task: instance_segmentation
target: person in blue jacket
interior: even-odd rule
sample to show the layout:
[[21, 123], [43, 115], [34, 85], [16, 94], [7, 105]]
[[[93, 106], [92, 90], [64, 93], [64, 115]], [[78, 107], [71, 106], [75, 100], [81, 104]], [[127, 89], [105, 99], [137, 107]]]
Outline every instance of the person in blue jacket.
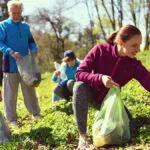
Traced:
[[0, 50], [3, 54], [3, 67], [2, 65], [3, 73], [3, 85], [4, 99], [4, 103], [5, 117], [11, 122], [12, 126], [18, 126], [16, 109], [17, 97], [19, 83], [21, 84], [21, 88], [24, 99], [24, 102], [27, 109], [33, 116], [34, 117], [38, 118], [40, 115], [40, 109], [38, 103], [37, 97], [36, 96], [35, 89], [32, 87], [27, 86], [22, 80], [19, 73], [18, 74], [18, 70], [16, 62], [21, 60], [23, 56], [25, 56], [29, 54], [29, 53], [33, 54], [37, 53], [38, 50], [36, 44], [30, 31], [30, 29], [29, 25], [22, 21], [21, 22], [22, 16], [21, 17], [22, 14], [23, 6], [21, 2], [16, 0], [12, 0], [7, 3], [9, 18], [5, 20], [0, 23]]
[[[52, 77], [52, 79], [54, 82], [58, 82], [57, 86], [55, 87], [53, 92], [54, 92], [55, 96], [54, 94], [54, 98], [56, 95], [62, 98], [67, 100], [68, 101], [70, 100], [70, 96], [72, 96], [73, 92], [73, 87], [75, 80], [75, 73], [77, 69], [77, 68], [80, 64], [80, 60], [77, 59], [73, 51], [72, 50], [68, 50], [64, 52], [64, 55], [63, 62], [58, 70], [55, 71]], [[53, 101], [55, 101], [54, 99]]]

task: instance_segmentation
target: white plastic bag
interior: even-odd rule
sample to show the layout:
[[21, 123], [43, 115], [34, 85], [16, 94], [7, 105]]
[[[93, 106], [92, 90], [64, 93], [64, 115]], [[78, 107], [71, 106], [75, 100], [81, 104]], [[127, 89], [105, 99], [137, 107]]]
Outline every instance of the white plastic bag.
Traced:
[[57, 71], [60, 71], [60, 76], [59, 74], [58, 78], [57, 82], [58, 82], [62, 80], [66, 80], [67, 78], [65, 71], [66, 69], [66, 63], [63, 62], [60, 64], [56, 62], [54, 62], [54, 66]]
[[122, 144], [128, 142], [130, 139], [130, 123], [129, 125], [130, 120], [129, 119], [122, 100], [121, 99], [120, 88], [118, 87], [114, 87], [112, 88], [111, 88], [105, 98], [99, 111], [96, 115], [96, 119], [94, 123], [92, 128], [93, 136], [93, 140], [94, 144], [96, 147], [100, 147], [109, 144]]
[[55, 61], [54, 64], [55, 69], [58, 70], [60, 69], [61, 64], [59, 64], [59, 63]]
[[11, 133], [9, 129], [3, 116], [1, 112], [0, 113], [0, 144], [6, 143], [11, 137]]
[[40, 84], [41, 78], [41, 74], [38, 68], [34, 58], [32, 55], [28, 55], [24, 56], [18, 63], [17, 61], [18, 70], [20, 74], [23, 81], [29, 86], [36, 87]]

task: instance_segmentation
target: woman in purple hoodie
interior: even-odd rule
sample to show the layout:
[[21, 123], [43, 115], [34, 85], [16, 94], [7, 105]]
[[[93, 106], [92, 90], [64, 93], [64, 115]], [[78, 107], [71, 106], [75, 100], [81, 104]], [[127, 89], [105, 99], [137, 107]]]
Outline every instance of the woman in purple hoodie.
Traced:
[[[140, 83], [146, 90], [150, 91], [150, 72], [142, 65], [140, 61], [135, 58], [136, 54], [140, 51], [140, 46], [142, 39], [141, 33], [139, 29], [132, 25], [125, 25], [117, 31], [112, 33], [108, 39], [106, 44], [98, 44], [92, 49], [89, 52], [77, 70], [75, 76], [77, 81], [74, 87], [73, 96], [73, 109], [77, 124], [79, 133], [79, 141], [78, 150], [84, 150], [88, 146], [86, 141], [87, 133], [86, 135], [87, 120], [88, 106], [88, 102], [91, 101], [95, 103], [95, 99], [98, 105], [100, 105], [111, 87], [116, 86], [122, 87], [133, 78], [140, 82]], [[130, 120], [132, 118], [130, 114], [126, 108]]]

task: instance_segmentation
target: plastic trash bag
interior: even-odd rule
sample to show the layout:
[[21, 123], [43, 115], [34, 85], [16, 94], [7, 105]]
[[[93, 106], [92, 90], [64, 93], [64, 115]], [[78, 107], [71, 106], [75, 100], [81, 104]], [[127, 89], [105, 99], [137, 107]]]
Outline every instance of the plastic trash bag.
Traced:
[[55, 69], [58, 70], [60, 69], [61, 64], [59, 64], [59, 63], [55, 61], [54, 64]]
[[130, 140], [130, 127], [129, 123], [130, 121], [127, 114], [123, 103], [121, 99], [120, 92], [120, 88], [116, 87], [114, 87], [110, 89], [104, 100], [100, 109], [101, 110], [97, 112], [96, 119], [94, 123], [92, 128], [93, 140], [95, 146], [98, 147], [99, 147], [110, 144], [122, 144]]
[[66, 63], [63, 62], [60, 64], [56, 62], [54, 62], [54, 66], [56, 70], [56, 71], [60, 71], [60, 75], [57, 77], [57, 81], [55, 82], [60, 82], [64, 80], [67, 80], [66, 71], [65, 73], [66, 69]]
[[[58, 96], [53, 92], [52, 93], [52, 98], [53, 102], [55, 102], [61, 100], [62, 100], [62, 98]], [[60, 64], [55, 61], [54, 64], [55, 69], [58, 71], [59, 71], [61, 64]], [[61, 80], [59, 75], [57, 81], [58, 82], [62, 81]]]
[[11, 137], [11, 133], [7, 125], [3, 116], [1, 112], [0, 113], [0, 143], [3, 144], [1, 143], [6, 143]]
[[[54, 64], [54, 68], [55, 66], [56, 71], [60, 71], [61, 64], [55, 61]], [[61, 75], [57, 76], [57, 81], [55, 82], [60, 82], [61, 80], [60, 76]], [[61, 73], [60, 72], [60, 74], [61, 74]]]
[[23, 81], [29, 86], [36, 87], [40, 84], [41, 80], [41, 74], [38, 68], [34, 58], [32, 55], [26, 55], [28, 56], [24, 56], [18, 63], [17, 61], [18, 69], [18, 70], [20, 74]]

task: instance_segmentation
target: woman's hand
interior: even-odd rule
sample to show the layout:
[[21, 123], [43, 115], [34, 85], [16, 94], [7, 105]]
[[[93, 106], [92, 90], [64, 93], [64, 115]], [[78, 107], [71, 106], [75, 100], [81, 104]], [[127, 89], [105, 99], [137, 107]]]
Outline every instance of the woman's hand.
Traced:
[[59, 76], [61, 72], [59, 71], [55, 71], [54, 73], [54, 77], [55, 77]]
[[102, 75], [102, 83], [103, 83], [105, 87], [110, 88], [114, 86], [119, 86], [117, 87], [121, 86], [117, 83], [113, 81], [111, 77], [106, 75]]

